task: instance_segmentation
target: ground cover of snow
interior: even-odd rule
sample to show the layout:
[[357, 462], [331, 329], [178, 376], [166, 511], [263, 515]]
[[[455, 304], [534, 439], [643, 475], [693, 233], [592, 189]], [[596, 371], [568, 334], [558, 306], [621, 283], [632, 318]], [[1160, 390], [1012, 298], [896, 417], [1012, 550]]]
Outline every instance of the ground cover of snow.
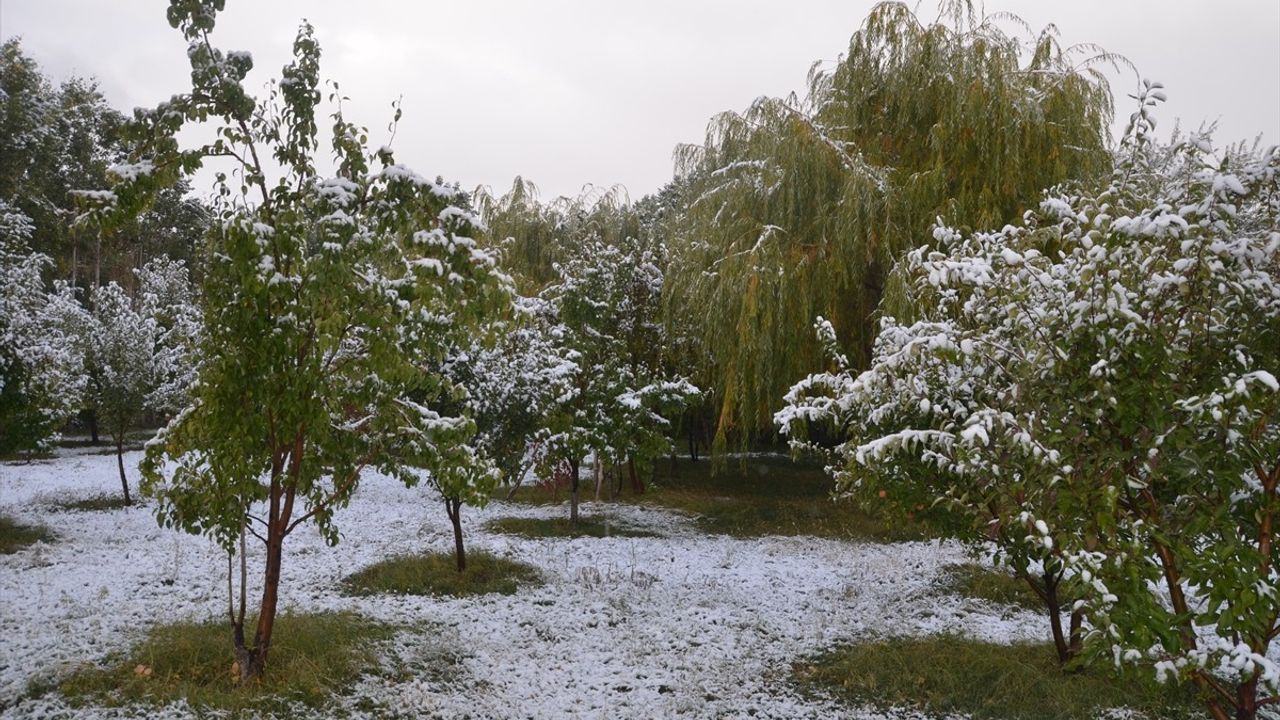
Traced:
[[[343, 541], [330, 549], [310, 527], [287, 539], [280, 608], [295, 611], [351, 609], [377, 619], [411, 626], [385, 652], [408, 666], [454, 666], [446, 672], [425, 671], [407, 682], [371, 678], [318, 717], [625, 718], [881, 718], [877, 710], [854, 709], [795, 694], [787, 680], [791, 663], [844, 640], [961, 631], [992, 641], [1044, 640], [1047, 625], [1034, 614], [940, 593], [935, 586], [944, 566], [968, 559], [955, 543], [858, 544], [802, 537], [734, 538], [701, 534], [687, 517], [655, 508], [586, 504], [583, 512], [655, 531], [660, 537], [631, 538], [531, 539], [488, 533], [481, 525], [496, 516], [551, 517], [567, 513], [559, 506], [531, 507], [495, 502], [483, 510], [463, 510], [469, 545], [539, 566], [546, 584], [511, 595], [450, 599], [399, 596], [347, 597], [338, 589], [342, 577], [393, 554], [451, 549], [450, 529], [442, 506], [424, 489], [407, 489], [392, 480], [369, 472], [350, 507], [336, 514]], [[0, 513], [48, 527], [58, 538], [0, 558], [0, 718], [191, 717], [186, 707], [113, 709], [71, 708], [57, 695], [23, 699], [27, 682], [126, 650], [153, 624], [226, 617], [226, 556], [207, 540], [157, 527], [150, 507], [101, 512], [58, 511], [57, 503], [120, 490], [114, 456], [75, 453], [44, 461], [0, 465]], [[141, 453], [125, 455], [133, 478]]]

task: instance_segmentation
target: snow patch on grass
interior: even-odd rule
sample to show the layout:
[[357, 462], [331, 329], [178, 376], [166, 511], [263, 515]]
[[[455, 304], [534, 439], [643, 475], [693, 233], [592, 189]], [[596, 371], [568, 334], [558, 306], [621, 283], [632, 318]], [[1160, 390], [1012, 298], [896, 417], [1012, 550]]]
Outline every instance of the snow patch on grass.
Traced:
[[[345, 717], [382, 717], [394, 713], [482, 717], [769, 717], [773, 718], [884, 717], [798, 695], [788, 682], [791, 662], [849, 639], [964, 632], [995, 642], [1046, 639], [1046, 625], [1038, 616], [940, 594], [933, 587], [944, 567], [968, 558], [957, 543], [854, 544], [806, 537], [737, 538], [701, 535], [687, 517], [651, 507], [584, 504], [584, 515], [599, 514], [661, 535], [642, 538], [527, 538], [486, 533], [482, 524], [497, 517], [564, 517], [568, 508], [495, 502], [483, 511], [463, 510], [469, 546], [538, 566], [546, 584], [513, 594], [454, 598], [342, 595], [341, 578], [388, 556], [451, 549], [451, 530], [443, 509], [426, 489], [405, 489], [392, 479], [369, 473], [350, 506], [336, 514], [343, 541], [332, 549], [309, 527], [287, 539], [280, 607], [298, 612], [349, 610], [395, 624], [433, 623], [441, 629], [431, 644], [408, 633], [387, 652], [424, 670], [408, 680], [367, 679], [338, 703]], [[29, 681], [102, 659], [139, 641], [151, 624], [225, 617], [225, 555], [207, 540], [158, 528], [148, 507], [75, 514], [53, 510], [57, 501], [119, 490], [112, 456], [75, 455], [27, 465], [0, 464], [0, 482], [7, 490], [0, 512], [49, 527], [59, 541], [0, 557], [0, 708], [0, 718], [101, 716], [95, 708], [68, 708], [57, 695], [24, 700]], [[191, 717], [189, 709], [137, 708], [138, 717]], [[430, 671], [444, 658], [457, 665], [446, 676]], [[125, 456], [132, 479], [141, 453]]]

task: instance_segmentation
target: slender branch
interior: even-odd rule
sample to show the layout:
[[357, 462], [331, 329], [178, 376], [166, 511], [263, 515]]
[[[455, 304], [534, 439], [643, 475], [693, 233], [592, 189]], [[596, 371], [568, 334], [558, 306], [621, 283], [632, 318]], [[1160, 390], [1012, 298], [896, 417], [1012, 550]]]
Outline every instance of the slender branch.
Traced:
[[341, 484], [335, 484], [335, 489], [327, 498], [313, 505], [310, 510], [289, 524], [285, 530], [286, 535], [290, 533], [299, 525], [327, 509], [339, 498], [350, 490], [354, 485], [363, 469], [367, 466], [371, 459], [372, 452], [360, 460], [350, 474], [345, 478]]

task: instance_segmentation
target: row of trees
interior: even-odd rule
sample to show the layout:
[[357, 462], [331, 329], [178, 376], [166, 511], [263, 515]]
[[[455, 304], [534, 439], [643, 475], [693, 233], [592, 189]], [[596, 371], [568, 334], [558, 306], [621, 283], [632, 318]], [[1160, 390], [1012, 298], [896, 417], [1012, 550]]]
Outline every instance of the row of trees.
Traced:
[[30, 227], [24, 237], [31, 250], [51, 259], [47, 273], [85, 291], [113, 280], [134, 295], [137, 281], [133, 271], [160, 255], [182, 261], [198, 275], [199, 240], [208, 222], [205, 205], [189, 195], [190, 186], [184, 181], [162, 189], [143, 213], [105, 234], [77, 220], [83, 212], [76, 195], [84, 191], [106, 188], [113, 167], [123, 162], [129, 146], [121, 133], [126, 118], [106, 101], [94, 81], [74, 76], [56, 85], [24, 51], [18, 38], [0, 44], [0, 197], [9, 209], [28, 218]]
[[[839, 490], [879, 506], [942, 506], [958, 521], [954, 530], [980, 548], [990, 548], [1044, 599], [1058, 656], [1065, 665], [1101, 657], [1119, 669], [1144, 664], [1161, 680], [1187, 680], [1198, 686], [1214, 718], [1253, 718], [1261, 708], [1280, 702], [1280, 666], [1273, 660], [1272, 642], [1280, 632], [1280, 550], [1274, 541], [1280, 494], [1280, 152], [1237, 146], [1216, 152], [1207, 133], [1156, 143], [1151, 110], [1165, 97], [1158, 84], [1146, 83], [1109, 184], [1055, 188], [1018, 223], [993, 232], [967, 232], [938, 223], [931, 244], [912, 251], [905, 266], [919, 319], [883, 319], [870, 368], [861, 374], [840, 352], [829, 323], [819, 318], [818, 334], [837, 367], [794, 385], [776, 419], [798, 449], [825, 454]], [[810, 440], [818, 429], [841, 442], [827, 448]]]
[[[202, 203], [188, 197], [185, 181], [161, 189], [146, 210], [105, 232], [84, 220], [84, 202], [119, 172], [128, 172], [122, 115], [110, 107], [92, 81], [74, 77], [56, 86], [24, 52], [17, 38], [0, 45], [0, 261], [3, 283], [0, 311], [0, 455], [39, 449], [73, 416], [78, 416], [97, 441], [101, 424], [121, 453], [124, 433], [144, 414], [162, 418], [181, 408], [191, 373], [190, 350], [198, 330], [191, 272], [208, 216]], [[122, 461], [118, 464], [126, 503], [131, 499]]]
[[0, 205], [4, 213], [0, 236], [0, 273], [6, 280], [0, 291], [0, 455], [41, 449], [72, 416], [81, 412], [92, 419], [95, 434], [100, 424], [109, 434], [115, 446], [124, 501], [132, 502], [122, 457], [125, 435], [145, 412], [167, 417], [185, 406], [193, 372], [193, 351], [201, 328], [193, 290], [185, 264], [162, 255], [136, 270], [135, 288], [132, 294], [114, 281], [93, 288], [88, 297], [64, 280], [47, 287], [44, 277], [54, 261], [28, 247], [32, 221], [11, 206]]
[[[660, 304], [665, 248], [631, 232], [605, 237], [605, 225], [585, 222], [570, 229], [576, 240], [554, 259], [546, 277], [519, 275], [525, 297], [483, 242], [483, 224], [472, 209], [472, 198], [454, 185], [424, 177], [395, 162], [391, 148], [368, 149], [368, 130], [346, 121], [336, 85], [324, 92], [319, 75], [320, 49], [309, 24], [298, 30], [293, 59], [259, 101], [242, 84], [253, 63], [248, 53], [221, 51], [210, 40], [221, 0], [173, 0], [168, 17], [190, 43], [193, 88], [153, 110], [139, 110], [124, 128], [132, 153], [112, 170], [112, 190], [81, 194], [85, 222], [109, 234], [136, 221], [167, 188], [211, 158], [233, 158], [237, 170], [219, 176], [202, 268], [201, 322], [160, 322], [164, 313], [150, 312], [150, 325], [129, 324], [113, 338], [112, 351], [168, 357], [168, 345], [140, 343], [141, 334], [167, 339], [167, 328], [190, 326], [197, 360], [181, 380], [189, 399], [146, 451], [143, 492], [157, 499], [160, 524], [210, 536], [228, 551], [229, 617], [241, 683], [262, 675], [271, 646], [287, 537], [308, 523], [336, 544], [335, 512], [348, 503], [369, 467], [413, 485], [425, 482], [440, 494], [454, 528], [459, 571], [466, 567], [460, 517], [463, 506], [484, 504], [501, 478], [517, 482], [531, 466], [570, 477], [573, 521], [578, 517], [579, 469], [585, 458], [628, 469], [635, 481], [657, 454], [666, 454], [668, 417], [698, 391], [664, 364]], [[248, 627], [246, 546], [251, 536], [264, 544], [265, 559], [255, 627]], [[110, 283], [100, 290], [102, 312], [127, 317], [151, 306], [174, 310], [144, 284], [141, 306], [130, 305]], [[185, 126], [210, 120], [219, 126], [213, 143], [187, 148], [176, 137]], [[334, 175], [320, 170], [319, 114], [328, 107]], [[629, 207], [597, 202], [593, 214], [633, 218]], [[177, 378], [149, 392], [164, 397]], [[158, 271], [147, 268], [139, 276], [147, 284]]]
[[[0, 305], [2, 403], [38, 415], [45, 433], [94, 391], [91, 362], [150, 369], [145, 383], [100, 370], [117, 399], [177, 415], [148, 450], [142, 473], [162, 524], [213, 537], [228, 553], [229, 586], [240, 571], [228, 610], [242, 682], [262, 674], [270, 651], [286, 538], [308, 523], [336, 544], [335, 512], [350, 500], [366, 467], [439, 492], [453, 526], [459, 570], [465, 568], [461, 508], [485, 503], [501, 480], [517, 485], [530, 468], [568, 480], [576, 520], [584, 463], [591, 459], [598, 493], [606, 467], [637, 484], [677, 432], [744, 442], [778, 423], [799, 449], [826, 455], [840, 491], [911, 505], [945, 505], [960, 536], [994, 547], [1044, 597], [1060, 659], [1069, 663], [1095, 649], [1202, 685], [1217, 716], [1249, 715], [1272, 700], [1280, 674], [1266, 656], [1276, 629], [1273, 528], [1277, 467], [1277, 319], [1276, 154], [1234, 149], [1217, 155], [1203, 135], [1166, 147], [1153, 142], [1150, 110], [1163, 96], [1148, 85], [1119, 154], [1108, 152], [1109, 90], [1087, 65], [1115, 57], [1059, 47], [1051, 32], [1032, 36], [1031, 49], [962, 2], [929, 25], [896, 2], [877, 6], [833, 71], [813, 71], [807, 98], [761, 99], [745, 113], [717, 117], [704, 144], [679, 152], [681, 174], [660, 192], [632, 204], [617, 188], [544, 204], [522, 179], [502, 198], [415, 174], [343, 117], [341, 93], [320, 83], [319, 46], [309, 25], [299, 29], [292, 59], [261, 101], [243, 87], [253, 59], [209, 41], [223, 0], [170, 0], [169, 20], [188, 39], [193, 88], [121, 125], [127, 155], [112, 156], [101, 177], [115, 179], [111, 191], [79, 193], [78, 224], [106, 238], [123, 236], [204, 161], [230, 159], [237, 169], [221, 176], [196, 265], [203, 289], [198, 317], [180, 262], [138, 263], [130, 284], [94, 281], [82, 305], [74, 260], [68, 273], [28, 248], [41, 224], [16, 201], [3, 206], [5, 293]], [[266, 549], [256, 627], [247, 629], [247, 544], [252, 536]], [[185, 148], [177, 138], [184, 126], [211, 122], [218, 127], [212, 143]], [[319, 128], [327, 111], [333, 172], [324, 171]]]

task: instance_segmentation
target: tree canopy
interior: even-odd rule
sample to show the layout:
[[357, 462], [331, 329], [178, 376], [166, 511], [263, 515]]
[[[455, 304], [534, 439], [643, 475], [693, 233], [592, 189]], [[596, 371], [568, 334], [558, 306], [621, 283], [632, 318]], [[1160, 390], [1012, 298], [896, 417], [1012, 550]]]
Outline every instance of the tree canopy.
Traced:
[[[929, 227], [940, 216], [958, 227], [997, 226], [1017, 218], [1039, 191], [1067, 180], [1098, 177], [1109, 169], [1108, 132], [1112, 109], [1109, 87], [1088, 62], [1117, 59], [1092, 46], [1062, 47], [1052, 26], [1036, 34], [1011, 15], [976, 18], [969, 3], [951, 2], [939, 21], [924, 23], [903, 3], [880, 3], [852, 37], [847, 54], [831, 68], [812, 67], [805, 97], [760, 98], [743, 113], [725, 112], [711, 121], [704, 143], [677, 149], [678, 172], [688, 184], [683, 212], [671, 234], [671, 261], [665, 302], [670, 323], [689, 324], [701, 370], [696, 379], [717, 397], [719, 445], [736, 432], [741, 439], [770, 426], [770, 415], [791, 383], [823, 365], [821, 350], [809, 328], [819, 314], [831, 322], [839, 342], [860, 366], [868, 361], [881, 297], [902, 297], [893, 291], [895, 264], [906, 250], [930, 242]], [[687, 308], [700, 308], [691, 323]], [[1029, 38], [1007, 32], [1009, 25]]]

